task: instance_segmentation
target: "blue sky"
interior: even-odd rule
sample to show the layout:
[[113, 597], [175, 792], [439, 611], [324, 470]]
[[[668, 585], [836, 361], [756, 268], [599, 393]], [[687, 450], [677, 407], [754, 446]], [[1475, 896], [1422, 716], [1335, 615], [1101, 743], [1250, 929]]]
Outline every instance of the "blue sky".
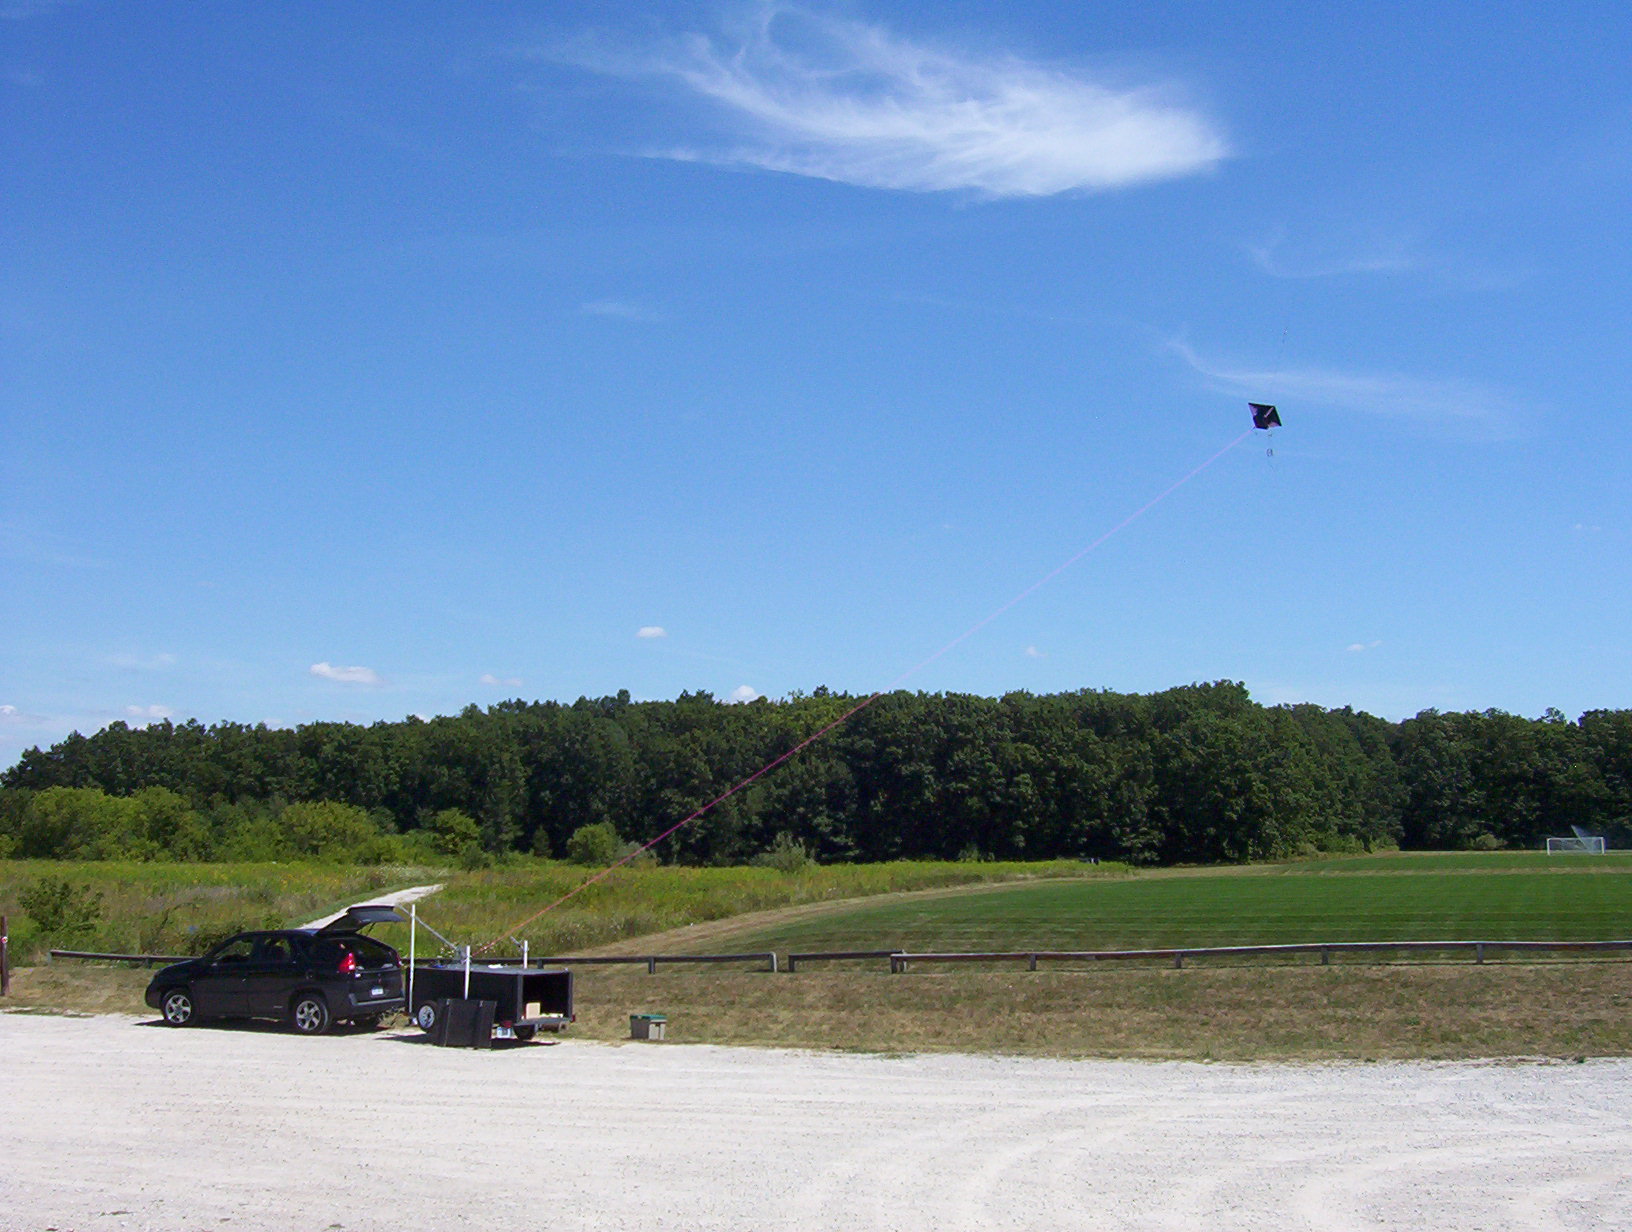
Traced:
[[[1403, 718], [1425, 707], [1542, 712], [1632, 706], [1632, 524], [1628, 200], [1632, 195], [1632, 27], [1621, 4], [1064, 4], [166, 4], [0, 1], [0, 611], [0, 758], [117, 720], [370, 721], [522, 698], [786, 695], [795, 690], [1153, 690], [1197, 680], [1240, 679], [1265, 703], [1309, 701]], [[1286, 428], [1246, 439], [1079, 562], [920, 671], [900, 678], [1240, 435], [1249, 398], [1279, 403]]]

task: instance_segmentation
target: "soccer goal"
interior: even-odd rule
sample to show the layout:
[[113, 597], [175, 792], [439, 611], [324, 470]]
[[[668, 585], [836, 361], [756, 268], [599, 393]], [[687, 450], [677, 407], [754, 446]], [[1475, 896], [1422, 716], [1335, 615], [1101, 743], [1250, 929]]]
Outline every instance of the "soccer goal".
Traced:
[[1576, 853], [1603, 854], [1606, 850], [1604, 837], [1599, 836], [1573, 836], [1569, 837], [1550, 837], [1546, 839], [1547, 854]]

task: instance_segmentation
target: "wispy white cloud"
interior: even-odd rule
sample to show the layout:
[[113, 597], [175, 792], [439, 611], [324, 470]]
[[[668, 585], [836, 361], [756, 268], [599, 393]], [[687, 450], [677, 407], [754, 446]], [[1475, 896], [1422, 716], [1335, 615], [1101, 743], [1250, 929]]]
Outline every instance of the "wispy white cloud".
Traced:
[[164, 670], [177, 664], [177, 656], [171, 653], [160, 653], [152, 655], [122, 654], [111, 655], [106, 660], [109, 666], [132, 671], [150, 672]]
[[1421, 259], [1413, 253], [1413, 245], [1400, 238], [1350, 246], [1337, 250], [1306, 244], [1293, 246], [1283, 233], [1257, 244], [1246, 245], [1248, 254], [1259, 269], [1273, 277], [1285, 279], [1313, 279], [1349, 275], [1394, 273], [1407, 271], [1420, 267]]
[[1518, 398], [1484, 384], [1456, 379], [1434, 379], [1401, 374], [1293, 367], [1277, 371], [1230, 367], [1205, 360], [1183, 341], [1169, 341], [1168, 347], [1194, 370], [1224, 390], [1244, 398], [1273, 398], [1280, 403], [1403, 419], [1486, 439], [1507, 439], [1517, 434], [1516, 419], [1521, 405]]
[[584, 303], [578, 311], [584, 315], [635, 322], [655, 322], [661, 320], [661, 315], [651, 308], [637, 301], [608, 298]]
[[1028, 645], [1024, 651], [1025, 657], [1036, 658], [1047, 658], [1046, 653], [1034, 645]]
[[637, 630], [636, 637], [642, 639], [662, 639], [668, 636], [666, 629], [660, 626], [643, 626]]
[[152, 704], [146, 706], [130, 705], [124, 706], [124, 715], [136, 726], [143, 726], [148, 723], [166, 720], [174, 717], [174, 711], [167, 706]]
[[490, 673], [484, 673], [479, 679], [479, 683], [486, 686], [521, 687], [524, 681], [518, 677], [500, 677]]
[[364, 666], [335, 666], [325, 661], [314, 664], [309, 668], [309, 674], [340, 683], [374, 686], [384, 683], [381, 676], [372, 669]]
[[732, 690], [729, 696], [729, 701], [738, 704], [750, 702], [758, 699], [762, 695], [750, 686], [743, 684]]
[[1381, 640], [1375, 640], [1368, 642], [1358, 642], [1352, 643], [1346, 647], [1346, 653], [1363, 653], [1369, 650], [1374, 649], [1381, 645]]
[[664, 76], [715, 105], [745, 133], [738, 145], [658, 151], [659, 157], [749, 166], [869, 187], [914, 191], [962, 190], [1000, 199], [1110, 189], [1207, 171], [1229, 154], [1220, 126], [1161, 84], [1133, 87], [1096, 81], [1087, 74], [991, 52], [955, 51], [915, 44], [876, 26], [810, 14], [793, 7], [770, 4], [746, 32], [727, 41], [697, 35], [644, 56], [580, 49], [570, 58], [606, 74]]

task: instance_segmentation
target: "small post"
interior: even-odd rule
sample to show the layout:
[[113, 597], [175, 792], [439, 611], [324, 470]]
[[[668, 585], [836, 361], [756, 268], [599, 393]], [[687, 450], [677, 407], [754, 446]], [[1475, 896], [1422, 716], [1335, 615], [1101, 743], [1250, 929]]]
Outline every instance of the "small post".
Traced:
[[771, 973], [778, 973], [778, 959], [776, 954], [773, 950], [768, 955], [770, 965], [769, 969]]
[[407, 995], [405, 1008], [411, 1019], [414, 1017], [413, 987], [417, 932], [417, 904], [410, 903], [410, 945], [409, 964], [407, 976]]
[[787, 962], [786, 971], [789, 973], [794, 973], [796, 969], [796, 960], [793, 954], [790, 953]]
[[656, 956], [648, 956], [646, 960], [647, 964], [647, 970], [649, 975], [656, 975], [657, 961]]
[[1183, 951], [1175, 951], [1173, 964], [1175, 969], [1182, 969], [1184, 956]]
[[1028, 955], [1028, 970], [1034, 973], [1037, 969], [1037, 956], [1034, 952]]
[[1320, 951], [1321, 957], [1321, 965], [1330, 965], [1330, 947], [1322, 946]]
[[1476, 956], [1476, 964], [1483, 964], [1485, 960], [1485, 944], [1481, 942], [1476, 944], [1475, 950]]
[[464, 965], [463, 998], [469, 1000], [469, 989], [471, 962], [471, 948], [468, 944], [463, 947]]
[[905, 968], [905, 962], [897, 955], [892, 954], [889, 959], [890, 963], [890, 969], [892, 974], [900, 974]]
[[0, 996], [10, 997], [9, 943], [8, 917], [0, 913]]
[[523, 939], [522, 944], [522, 965], [523, 969], [528, 968], [529, 942]]

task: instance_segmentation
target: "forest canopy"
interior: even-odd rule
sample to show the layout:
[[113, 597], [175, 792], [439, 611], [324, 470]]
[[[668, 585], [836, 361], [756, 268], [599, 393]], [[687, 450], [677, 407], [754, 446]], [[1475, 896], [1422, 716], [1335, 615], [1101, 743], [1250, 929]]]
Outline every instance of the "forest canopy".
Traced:
[[[1623, 841], [1632, 823], [1632, 711], [1592, 711], [1573, 723], [1554, 710], [1537, 720], [1500, 713], [1422, 713], [1398, 724], [1346, 708], [1258, 705], [1240, 683], [1220, 681], [1140, 696], [1088, 690], [1047, 695], [886, 694], [780, 767], [660, 844], [654, 854], [672, 863], [741, 863], [791, 842], [820, 860], [1100, 858], [1149, 863], [1244, 861], [1329, 851], [1530, 846], [1577, 826]], [[623, 841], [646, 842], [845, 713], [861, 699], [820, 689], [809, 695], [728, 705], [703, 692], [637, 703], [627, 693], [570, 703], [512, 701], [427, 721], [307, 724], [291, 729], [191, 721], [132, 728], [122, 723], [29, 751], [0, 777], [0, 856], [187, 859], [328, 857], [382, 860], [413, 851], [449, 856], [522, 851], [561, 855], [581, 828], [605, 825]]]

